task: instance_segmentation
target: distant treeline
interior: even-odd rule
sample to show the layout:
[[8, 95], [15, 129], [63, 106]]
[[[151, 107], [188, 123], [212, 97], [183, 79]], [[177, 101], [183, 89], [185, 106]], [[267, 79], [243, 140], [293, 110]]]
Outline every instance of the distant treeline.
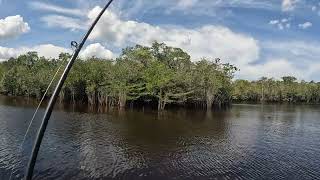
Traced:
[[[258, 81], [232, 80], [235, 72], [239, 69], [228, 63], [224, 64], [218, 59], [202, 59], [196, 62], [192, 62], [190, 56], [180, 48], [170, 47], [162, 43], [155, 42], [149, 47], [138, 45], [124, 49], [119, 57], [115, 59], [101, 59], [93, 57], [88, 59], [77, 59], [59, 96], [59, 102], [81, 102], [99, 106], [115, 106], [120, 107], [145, 105], [154, 106], [161, 110], [170, 105], [206, 108], [210, 109], [214, 106], [220, 107], [229, 104], [233, 101], [247, 101], [258, 102], [262, 101], [279, 102], [299, 102], [318, 103], [320, 98], [320, 84], [312, 82], [296, 82], [295, 77], [284, 77], [282, 81], [264, 78]], [[0, 92], [5, 95], [41, 98], [56, 71], [60, 65], [65, 66], [70, 57], [70, 54], [61, 53], [58, 59], [48, 59], [38, 56], [36, 52], [30, 52], [15, 58], [11, 58], [7, 61], [0, 63]], [[63, 71], [62, 67], [58, 74], [59, 77]], [[52, 94], [53, 86], [47, 96]]]
[[272, 78], [268, 78], [264, 77], [257, 81], [237, 80], [233, 83], [233, 90], [232, 94], [233, 98], [233, 101], [244, 102], [242, 101], [251, 102], [277, 102], [300, 103], [309, 103], [316, 104], [320, 103], [320, 83], [311, 81], [311, 82], [302, 81], [298, 82], [296, 78], [291, 76], [285, 76], [280, 80], [276, 80]]

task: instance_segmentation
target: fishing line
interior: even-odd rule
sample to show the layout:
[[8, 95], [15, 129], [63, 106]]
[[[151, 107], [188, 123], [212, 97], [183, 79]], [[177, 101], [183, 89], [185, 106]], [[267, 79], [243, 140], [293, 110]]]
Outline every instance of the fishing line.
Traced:
[[[19, 147], [19, 154], [22, 155], [23, 147], [24, 144], [26, 140], [26, 138], [29, 132], [31, 127], [40, 107], [43, 102], [53, 83], [60, 70], [64, 64], [63, 61], [62, 62], [55, 73], [47, 87], [45, 92], [42, 97], [32, 117], [30, 122], [29, 123], [28, 127], [24, 135], [23, 141], [22, 142]], [[16, 168], [15, 164], [14, 164], [10, 174], [9, 180], [11, 180], [12, 176], [14, 172], [15, 167]]]
[[33, 146], [31, 156], [29, 160], [27, 169], [26, 171], [25, 180], [31, 180], [33, 175], [33, 173], [37, 158], [44, 135], [50, 118], [56, 101], [62, 88], [65, 81], [71, 69], [81, 50], [89, 36], [100, 19], [104, 13], [113, 1], [114, 0], [109, 0], [108, 2], [100, 12], [95, 19], [89, 29], [84, 36], [80, 44], [76, 46], [75, 52], [74, 53], [64, 70], [63, 74], [61, 76], [49, 101], [46, 109], [39, 129], [37, 135], [35, 142]]

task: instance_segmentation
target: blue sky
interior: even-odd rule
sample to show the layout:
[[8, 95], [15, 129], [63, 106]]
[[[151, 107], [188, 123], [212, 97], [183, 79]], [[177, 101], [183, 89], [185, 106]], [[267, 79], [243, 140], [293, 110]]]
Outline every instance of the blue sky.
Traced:
[[[236, 74], [236, 78], [255, 79], [264, 76], [279, 78], [285, 75], [293, 75], [300, 79], [320, 81], [320, 38], [318, 34], [320, 30], [320, 0], [172, 0], [168, 1], [160, 0], [114, 0], [111, 9], [104, 15], [81, 53], [82, 57], [98, 56], [104, 58], [114, 58], [120, 53], [122, 48], [136, 44], [149, 45], [155, 40], [164, 42], [172, 46], [180, 47], [190, 53], [194, 62], [204, 57], [211, 58], [220, 57], [223, 61], [232, 63], [239, 67], [241, 71]], [[27, 1], [15, 0], [0, 0], [0, 61], [4, 61], [11, 56], [17, 56], [28, 51], [38, 51], [40, 55], [48, 57], [56, 57], [61, 51], [70, 52], [70, 41], [74, 40], [79, 41], [92, 21], [106, 1], [102, 0], [93, 0], [89, 1], [83, 0], [31, 0]]]

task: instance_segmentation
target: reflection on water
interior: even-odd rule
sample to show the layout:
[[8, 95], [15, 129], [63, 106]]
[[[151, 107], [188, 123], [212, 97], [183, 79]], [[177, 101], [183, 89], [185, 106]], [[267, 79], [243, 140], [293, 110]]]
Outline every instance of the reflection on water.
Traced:
[[[36, 166], [35, 179], [99, 179], [103, 178], [128, 179], [193, 179], [197, 178], [228, 179], [316, 179], [320, 177], [320, 106], [268, 105], [235, 105], [229, 110], [218, 112], [212, 112], [185, 110], [176, 110], [161, 112], [142, 110], [130, 110], [122, 111], [110, 110], [103, 113], [90, 112], [87, 107], [59, 105], [54, 113], [44, 139]], [[23, 135], [27, 127], [27, 122], [32, 116], [35, 104], [17, 99], [0, 97], [0, 179], [8, 179], [11, 169], [15, 167], [15, 178], [20, 179], [23, 173], [35, 133], [35, 129], [39, 126], [39, 118], [34, 124], [31, 132], [25, 145], [23, 155], [19, 155], [19, 145], [23, 139]], [[43, 113], [43, 108], [39, 113]]]

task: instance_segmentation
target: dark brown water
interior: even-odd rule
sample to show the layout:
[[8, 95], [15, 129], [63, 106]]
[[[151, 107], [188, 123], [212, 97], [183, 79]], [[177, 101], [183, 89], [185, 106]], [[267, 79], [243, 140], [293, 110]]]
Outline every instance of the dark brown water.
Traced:
[[[166, 111], [161, 113], [140, 110], [110, 111], [103, 113], [95, 113], [79, 107], [59, 108], [54, 112], [44, 139], [38, 159], [35, 172], [35, 179], [320, 179], [320, 106], [302, 105], [234, 105], [231, 109], [219, 112], [212, 112], [184, 110]], [[22, 178], [35, 130], [39, 125], [39, 120], [37, 120], [24, 147], [23, 156], [19, 156], [19, 145], [34, 110], [33, 106], [24, 102], [2, 97], [0, 101], [0, 179], [8, 179], [11, 169], [15, 168], [14, 179]]]

